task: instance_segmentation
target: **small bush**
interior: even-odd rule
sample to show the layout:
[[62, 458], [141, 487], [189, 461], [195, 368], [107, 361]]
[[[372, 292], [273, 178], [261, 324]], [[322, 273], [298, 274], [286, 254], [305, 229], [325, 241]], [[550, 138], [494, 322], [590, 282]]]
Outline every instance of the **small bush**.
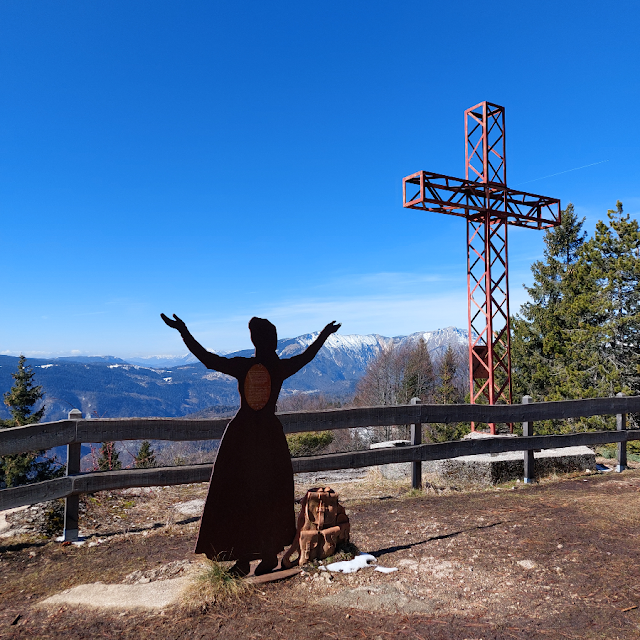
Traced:
[[199, 609], [205, 611], [213, 604], [229, 600], [236, 600], [251, 590], [251, 584], [242, 578], [235, 575], [230, 571], [233, 563], [205, 560], [202, 571], [195, 575], [183, 594], [182, 600], [183, 606], [191, 610]]
[[333, 434], [329, 431], [322, 431], [320, 432], [311, 432], [287, 435], [286, 437], [290, 453], [292, 457], [297, 457], [315, 455], [322, 449], [330, 444], [333, 440]]
[[615, 444], [608, 444], [596, 449], [596, 453], [602, 457], [608, 459], [612, 459], [617, 457], [617, 452]]
[[[609, 444], [602, 445], [596, 448], [596, 454], [607, 459], [617, 459], [617, 443], [607, 443]], [[627, 459], [633, 461], [640, 462], [640, 441], [633, 440], [627, 442]]]
[[44, 516], [44, 532], [47, 537], [53, 537], [63, 533], [64, 527], [64, 522], [65, 504], [63, 499], [59, 499], [52, 502], [50, 508], [45, 511]]
[[97, 462], [98, 470], [103, 471], [119, 470], [122, 468], [122, 464], [119, 458], [119, 454], [115, 446], [115, 442], [103, 442], [99, 452], [99, 457]]
[[134, 459], [136, 468], [149, 468], [156, 467], [157, 465], [154, 449], [152, 449], [149, 441], [146, 440], [142, 442], [137, 454]]

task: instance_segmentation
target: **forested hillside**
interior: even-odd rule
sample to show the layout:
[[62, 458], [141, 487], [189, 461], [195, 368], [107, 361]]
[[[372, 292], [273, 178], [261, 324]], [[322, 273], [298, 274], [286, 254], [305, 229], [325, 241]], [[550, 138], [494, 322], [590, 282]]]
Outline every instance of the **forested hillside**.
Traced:
[[[130, 364], [118, 358], [105, 356], [87, 358], [29, 359], [28, 363], [33, 368], [36, 383], [43, 386], [46, 409], [44, 420], [64, 419], [71, 408], [79, 408], [85, 416], [113, 418], [153, 416], [164, 417], [183, 416], [206, 411], [206, 415], [229, 414], [239, 405], [236, 381], [228, 376], [206, 369], [200, 362], [163, 368], [153, 368]], [[335, 399], [351, 398], [368, 365], [388, 346], [410, 344], [421, 338], [435, 356], [449, 345], [466, 342], [466, 332], [450, 327], [445, 329], [392, 338], [375, 335], [333, 335], [310, 364], [285, 382], [280, 398], [296, 395], [322, 394]], [[316, 336], [310, 334], [278, 341], [278, 355], [284, 358], [293, 356], [305, 349]], [[13, 383], [11, 375], [17, 368], [18, 357], [0, 356], [0, 391], [7, 391]], [[251, 356], [253, 351], [239, 351], [226, 356]], [[9, 417], [7, 409], [0, 404], [0, 419]]]

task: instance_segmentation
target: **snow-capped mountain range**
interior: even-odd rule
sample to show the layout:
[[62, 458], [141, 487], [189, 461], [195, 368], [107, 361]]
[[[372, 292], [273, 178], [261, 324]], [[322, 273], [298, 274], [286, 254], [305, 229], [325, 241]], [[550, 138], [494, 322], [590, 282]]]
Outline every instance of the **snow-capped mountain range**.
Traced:
[[[468, 331], [454, 327], [448, 327], [431, 331], [414, 333], [408, 336], [386, 337], [378, 334], [358, 335], [343, 335], [339, 333], [332, 334], [325, 343], [323, 350], [331, 353], [338, 363], [342, 358], [337, 354], [350, 354], [357, 360], [361, 360], [365, 368], [369, 361], [380, 353], [381, 349], [393, 344], [397, 346], [407, 343], [416, 343], [420, 338], [424, 339], [433, 356], [445, 350], [449, 343], [467, 344]], [[180, 356], [160, 355], [126, 358], [127, 363], [152, 368], [168, 368], [182, 366], [199, 362], [190, 352]], [[299, 353], [313, 342], [318, 335], [318, 331], [289, 339], [278, 340], [278, 357], [290, 357]], [[216, 353], [230, 357], [239, 356], [251, 356], [252, 349], [233, 352], [215, 351]], [[113, 358], [98, 356], [94, 358]], [[121, 362], [125, 360], [113, 359]]]
[[[115, 417], [174, 417], [199, 412], [212, 407], [221, 412], [231, 410], [239, 404], [236, 381], [228, 376], [207, 369], [190, 354], [178, 357], [168, 356], [123, 359], [110, 356], [86, 356], [46, 359], [27, 359], [35, 374], [34, 382], [44, 388], [46, 408], [45, 420], [64, 419], [71, 408], [79, 408], [85, 416]], [[283, 384], [282, 394], [321, 393], [334, 397], [346, 397], [353, 394], [357, 383], [364, 374], [369, 363], [385, 348], [392, 344], [399, 346], [423, 339], [435, 360], [445, 351], [448, 344], [462, 345], [467, 343], [467, 331], [453, 327], [391, 338], [378, 335], [331, 335], [314, 360]], [[315, 333], [278, 341], [277, 352], [280, 357], [287, 358], [302, 352], [319, 334]], [[18, 357], [0, 356], [0, 392], [8, 391], [14, 382], [10, 374], [16, 370]], [[253, 355], [253, 349], [223, 354], [228, 357]], [[0, 407], [0, 418], [9, 417], [5, 407]]]

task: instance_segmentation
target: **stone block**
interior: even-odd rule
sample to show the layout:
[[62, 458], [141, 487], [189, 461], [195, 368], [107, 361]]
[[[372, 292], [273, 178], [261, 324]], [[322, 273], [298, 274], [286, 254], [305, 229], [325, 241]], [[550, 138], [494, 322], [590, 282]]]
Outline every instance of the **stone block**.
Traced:
[[[516, 451], [497, 454], [486, 454], [463, 456], [451, 459], [435, 461], [428, 465], [427, 471], [435, 472], [445, 481], [449, 483], [492, 485], [523, 478], [524, 470], [524, 451]], [[595, 453], [585, 445], [558, 449], [549, 449], [534, 453], [536, 478], [557, 473], [566, 473], [575, 471], [596, 470]]]
[[[411, 462], [407, 463], [398, 463], [382, 465], [378, 465], [376, 468], [381, 474], [385, 478], [393, 480], [400, 480], [411, 476]], [[391, 440], [372, 444], [368, 447], [372, 449], [391, 448], [396, 447], [407, 446], [411, 444], [409, 440]]]

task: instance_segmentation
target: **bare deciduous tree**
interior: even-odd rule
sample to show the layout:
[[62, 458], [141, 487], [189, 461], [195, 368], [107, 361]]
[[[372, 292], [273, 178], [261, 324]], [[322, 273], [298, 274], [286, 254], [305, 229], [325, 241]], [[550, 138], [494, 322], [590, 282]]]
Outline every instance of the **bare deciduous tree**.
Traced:
[[[468, 370], [463, 347], [449, 345], [443, 356], [434, 363], [424, 340], [422, 339], [415, 343], [397, 346], [392, 344], [381, 352], [377, 358], [371, 362], [364, 376], [358, 384], [354, 403], [358, 406], [368, 406], [402, 404], [409, 403], [412, 398], [417, 397], [424, 403], [459, 403], [464, 401]], [[373, 435], [375, 440], [407, 439], [408, 435], [408, 425], [391, 426], [374, 428]], [[428, 425], [425, 430], [425, 436], [432, 441], [447, 439], [449, 435], [456, 436], [460, 430], [457, 425]]]

